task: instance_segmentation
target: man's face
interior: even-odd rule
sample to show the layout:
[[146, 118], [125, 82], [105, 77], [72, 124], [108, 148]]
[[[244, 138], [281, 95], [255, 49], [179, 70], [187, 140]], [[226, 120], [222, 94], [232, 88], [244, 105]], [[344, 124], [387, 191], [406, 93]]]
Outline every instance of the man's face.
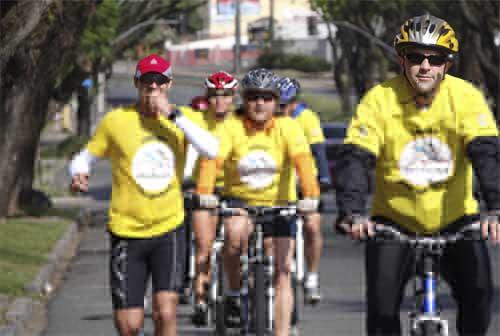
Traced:
[[409, 48], [400, 59], [400, 61], [404, 68], [404, 71], [411, 85], [417, 93], [422, 94], [430, 93], [436, 89], [443, 78], [444, 78], [445, 72], [449, 66], [445, 55], [436, 50], [423, 48]]
[[161, 74], [157, 73], [148, 73], [135, 80], [135, 85], [138, 90], [139, 99], [142, 101], [148, 101], [155, 97], [162, 95], [166, 95], [172, 83], [171, 79]]
[[233, 103], [234, 95], [234, 90], [230, 89], [207, 89], [207, 95], [209, 107], [209, 110], [214, 112], [217, 118], [224, 118], [227, 114]]
[[245, 93], [244, 98], [245, 107], [248, 118], [258, 124], [263, 124], [271, 119], [277, 107], [277, 99], [271, 92], [265, 91], [254, 91]]

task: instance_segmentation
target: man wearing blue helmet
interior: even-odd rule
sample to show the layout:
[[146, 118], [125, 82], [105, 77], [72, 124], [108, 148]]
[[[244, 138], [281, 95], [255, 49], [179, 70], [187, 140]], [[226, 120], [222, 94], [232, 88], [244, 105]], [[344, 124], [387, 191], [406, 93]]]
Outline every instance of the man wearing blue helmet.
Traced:
[[[310, 146], [315, 162], [316, 169], [315, 173], [322, 188], [331, 186], [331, 179], [326, 155], [325, 140], [317, 114], [310, 109], [306, 104], [297, 100], [300, 90], [300, 84], [295, 78], [284, 77], [279, 81], [280, 95], [280, 114], [295, 119], [302, 129]], [[319, 289], [319, 278], [318, 273], [322, 247], [323, 244], [321, 232], [321, 216], [319, 211], [307, 215], [304, 222], [305, 242], [305, 251], [308, 270], [304, 284], [304, 296], [306, 303], [315, 304], [321, 300], [321, 295]], [[295, 192], [296, 184], [295, 177], [290, 182], [290, 188]]]

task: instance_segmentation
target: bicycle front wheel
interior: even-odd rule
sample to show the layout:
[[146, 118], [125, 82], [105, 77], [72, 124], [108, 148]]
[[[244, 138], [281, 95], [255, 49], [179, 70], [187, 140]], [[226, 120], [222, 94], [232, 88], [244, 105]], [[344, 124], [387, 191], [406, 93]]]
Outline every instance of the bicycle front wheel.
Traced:
[[267, 322], [266, 288], [265, 270], [265, 266], [262, 262], [255, 265], [255, 281], [254, 300], [254, 304], [253, 308], [255, 323], [255, 332], [256, 336], [262, 336], [266, 335], [267, 330]]

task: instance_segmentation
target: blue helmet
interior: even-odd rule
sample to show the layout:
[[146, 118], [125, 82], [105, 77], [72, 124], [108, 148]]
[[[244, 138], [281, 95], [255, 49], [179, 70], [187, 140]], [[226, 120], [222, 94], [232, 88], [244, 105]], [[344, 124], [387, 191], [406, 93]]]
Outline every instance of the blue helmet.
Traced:
[[300, 85], [298, 81], [296, 79], [288, 77], [285, 77], [280, 80], [278, 84], [280, 91], [280, 103], [283, 104], [288, 104], [296, 99], [300, 91]]

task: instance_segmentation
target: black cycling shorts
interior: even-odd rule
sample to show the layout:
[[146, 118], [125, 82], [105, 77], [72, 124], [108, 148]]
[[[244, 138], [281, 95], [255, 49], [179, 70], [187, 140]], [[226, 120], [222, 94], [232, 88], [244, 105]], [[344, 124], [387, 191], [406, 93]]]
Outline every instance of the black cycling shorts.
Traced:
[[[272, 222], [267, 222], [263, 223], [263, 233], [265, 238], [269, 237], [286, 238], [294, 238], [296, 234], [297, 230], [297, 216], [276, 216]], [[243, 207], [244, 201], [240, 199], [224, 197], [223, 199], [229, 207], [234, 208]]]
[[[493, 293], [493, 287], [489, 254], [485, 241], [463, 240], [447, 246], [440, 260], [440, 275], [450, 286], [454, 298], [457, 304], [457, 327], [459, 335], [481, 336], [486, 334], [490, 322]], [[406, 285], [415, 273], [415, 253], [408, 245], [382, 240], [368, 240], [365, 251], [365, 272], [367, 288], [367, 336], [401, 335], [400, 310]], [[450, 230], [443, 231], [455, 232], [466, 223], [457, 222], [450, 226]], [[389, 225], [395, 225], [399, 230], [404, 231], [401, 227], [385, 219], [379, 217], [374, 220]]]
[[109, 267], [111, 292], [114, 309], [119, 309], [143, 307], [147, 283], [151, 275], [152, 281], [153, 294], [162, 291], [179, 291], [182, 285], [185, 263], [184, 257], [185, 241], [185, 228], [182, 224], [179, 228], [156, 237], [150, 238], [124, 238], [110, 233], [111, 246]]

